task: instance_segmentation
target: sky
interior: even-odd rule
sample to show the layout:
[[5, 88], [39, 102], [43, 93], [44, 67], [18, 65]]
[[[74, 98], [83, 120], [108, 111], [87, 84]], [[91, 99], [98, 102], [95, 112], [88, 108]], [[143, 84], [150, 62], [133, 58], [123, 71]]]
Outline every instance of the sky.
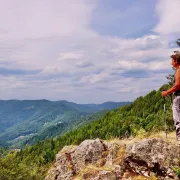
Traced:
[[0, 91], [0, 99], [6, 100], [13, 99], [25, 100], [47, 99], [52, 101], [65, 100], [81, 104], [92, 103], [98, 104], [109, 101], [119, 102], [124, 101], [134, 101], [138, 96], [143, 96], [153, 90], [158, 90], [167, 81], [166, 77], [169, 73], [173, 73], [170, 56], [177, 48], [175, 42], [180, 36], [180, 0], [153, 0], [149, 1], [141, 0], [55, 0], [0, 0], [0, 80], [1, 84]]

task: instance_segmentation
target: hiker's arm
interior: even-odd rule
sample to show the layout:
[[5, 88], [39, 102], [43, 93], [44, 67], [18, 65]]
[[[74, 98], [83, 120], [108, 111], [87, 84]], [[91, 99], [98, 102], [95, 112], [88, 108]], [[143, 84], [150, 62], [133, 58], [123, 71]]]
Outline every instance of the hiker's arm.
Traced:
[[166, 91], [166, 95], [173, 94], [171, 93], [175, 92], [180, 89], [180, 69], [178, 69], [176, 73], [175, 80], [175, 85], [173, 87]]

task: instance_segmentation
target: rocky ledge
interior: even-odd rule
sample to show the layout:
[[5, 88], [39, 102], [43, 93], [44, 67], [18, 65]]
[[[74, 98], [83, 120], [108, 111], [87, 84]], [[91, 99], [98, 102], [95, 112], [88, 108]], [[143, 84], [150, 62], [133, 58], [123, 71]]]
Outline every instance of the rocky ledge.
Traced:
[[45, 179], [48, 180], [78, 180], [82, 179], [93, 180], [106, 180], [141, 179], [156, 179], [160, 180], [169, 179], [178, 179], [177, 175], [174, 171], [174, 169], [180, 167], [180, 147], [176, 145], [166, 142], [161, 139], [157, 138], [147, 139], [131, 144], [121, 144], [117, 142], [107, 142], [99, 139], [93, 140], [86, 140], [82, 142], [79, 146], [65, 146], [56, 156], [56, 161], [54, 165], [48, 172], [48, 174]]

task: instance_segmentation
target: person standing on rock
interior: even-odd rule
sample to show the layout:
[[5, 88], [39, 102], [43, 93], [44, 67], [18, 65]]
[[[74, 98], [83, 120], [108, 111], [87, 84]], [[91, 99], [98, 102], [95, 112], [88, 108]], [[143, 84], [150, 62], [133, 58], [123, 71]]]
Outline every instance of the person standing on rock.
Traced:
[[162, 91], [162, 96], [165, 97], [165, 96], [170, 95], [174, 93], [175, 97], [173, 101], [173, 105], [172, 107], [174, 123], [175, 124], [176, 132], [178, 143], [180, 146], [180, 54], [178, 53], [175, 54], [170, 56], [172, 60], [171, 64], [176, 71], [175, 74], [174, 79], [174, 83], [173, 87], [172, 87], [166, 91]]

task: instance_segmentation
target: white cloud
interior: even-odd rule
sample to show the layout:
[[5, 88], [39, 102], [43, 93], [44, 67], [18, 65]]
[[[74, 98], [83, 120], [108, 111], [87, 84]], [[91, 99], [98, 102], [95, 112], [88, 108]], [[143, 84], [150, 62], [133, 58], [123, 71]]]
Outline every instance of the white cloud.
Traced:
[[116, 89], [116, 93], [132, 93], [135, 88], [130, 87], [126, 86], [128, 87], [122, 87], [121, 89], [117, 90]]
[[68, 60], [71, 59], [69, 60], [74, 59], [76, 60], [79, 59], [83, 57], [83, 53], [69, 52], [65, 52], [67, 53], [60, 53], [59, 59], [62, 60]]
[[84, 76], [80, 79], [80, 82], [86, 82], [86, 84], [91, 83], [96, 83], [97, 82], [102, 81], [106, 78], [107, 78], [109, 74], [104, 72], [103, 73], [90, 75]]
[[50, 36], [58, 36], [56, 35], [65, 36], [80, 34], [82, 35], [85, 33], [90, 33], [90, 29], [88, 28], [92, 11], [95, 5], [96, 1], [91, 1], [91, 3], [87, 3], [87, 1], [79, 0], [74, 1], [68, 0], [55, 0], [51, 2], [47, 0], [38, 0], [40, 1], [32, 0], [26, 0], [28, 1], [20, 0], [0, 0], [0, 23], [1, 21], [0, 27], [1, 31], [0, 32], [0, 38], [40, 38]]
[[159, 22], [154, 29], [154, 31], [163, 35], [170, 35], [172, 36], [174, 34], [173, 38], [178, 38], [176, 37], [180, 36], [180, 30], [179, 32], [180, 26], [180, 13], [179, 9], [180, 5], [180, 1], [178, 0], [158, 0], [158, 2], [156, 8], [157, 14], [159, 18]]
[[136, 60], [129, 61], [125, 60], [123, 61], [119, 61], [119, 69], [126, 70], [148, 70], [146, 71], [153, 70], [151, 71], [156, 70], [168, 70], [170, 65], [170, 60], [158, 61], [160, 60], [149, 62], [144, 62], [146, 63], [135, 61]]
[[[167, 47], [167, 41], [166, 41], [162, 39], [160, 39], [160, 37], [156, 35], [147, 35], [143, 36], [139, 38], [134, 39], [132, 38], [126, 39], [118, 38], [114, 38], [111, 40], [117, 44], [119, 49], [123, 50], [125, 49], [129, 49], [129, 53], [133, 48], [133, 50], [137, 49], [138, 50], [144, 50], [149, 49], [147, 50], [153, 49], [157, 47], [160, 47], [161, 45], [161, 48]], [[114, 49], [114, 52], [116, 52], [116, 49]]]
[[[170, 63], [169, 56], [172, 51], [168, 46], [168, 41], [157, 35], [146, 35], [142, 37], [125, 39], [118, 37], [102, 36], [90, 28], [91, 16], [96, 5], [97, 0], [73, 0], [73, 3], [69, 0], [40, 1], [30, 0], [25, 1], [21, 0], [0, 0], [0, 4], [4, 4], [0, 8], [0, 74], [4, 74], [0, 78], [1, 83], [0, 98], [3, 99], [15, 98], [22, 99], [35, 99], [46, 98], [51, 100], [64, 99], [71, 101], [82, 103], [99, 102], [110, 100], [118, 101], [131, 100], [141, 94], [158, 87], [165, 82], [165, 71], [170, 69]], [[130, 70], [139, 70], [151, 72], [148, 81], [150, 85], [143, 88], [147, 83], [146, 77], [140, 79], [133, 77], [125, 77], [120, 74], [125, 73]], [[10, 71], [14, 69], [21, 69], [25, 71], [33, 70], [37, 70], [37, 74], [13, 75], [8, 75], [1, 73], [1, 68], [6, 68]], [[154, 71], [162, 71], [157, 75], [153, 75]], [[154, 80], [160, 80], [155, 83]]]
[[93, 66], [93, 63], [90, 61], [85, 60], [83, 61], [78, 61], [76, 64], [76, 66], [81, 68]]

